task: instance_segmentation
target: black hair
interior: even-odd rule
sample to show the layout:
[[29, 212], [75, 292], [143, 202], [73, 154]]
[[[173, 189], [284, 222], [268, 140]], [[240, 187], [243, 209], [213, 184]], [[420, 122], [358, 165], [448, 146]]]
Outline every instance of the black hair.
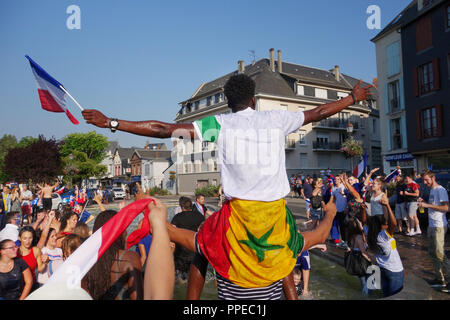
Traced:
[[360, 226], [356, 217], [352, 217], [350, 218], [349, 218], [346, 224], [345, 232], [346, 234], [346, 238], [348, 242], [349, 246], [352, 240], [354, 244], [354, 237], [358, 235], [362, 235], [363, 237], [363, 230], [360, 229]]
[[224, 93], [228, 101], [228, 105], [234, 112], [245, 107], [249, 105], [251, 101], [255, 94], [255, 82], [248, 76], [244, 74], [237, 74], [239, 75], [234, 75], [229, 78], [224, 87]]
[[[1, 241], [0, 242], [0, 250], [4, 249], [6, 245], [6, 243], [11, 242], [15, 244], [13, 240], [9, 239], [5, 239]], [[1, 253], [0, 256], [1, 258]]]
[[63, 213], [61, 218], [60, 221], [61, 222], [60, 227], [60, 231], [64, 231], [67, 226], [67, 222], [71, 217], [75, 215], [78, 217], [78, 215], [79, 214], [75, 213], [69, 206], [70, 210], [66, 208], [63, 209]]
[[200, 197], [204, 197], [205, 199], [205, 195], [202, 193], [200, 193], [196, 195], [196, 200], [200, 198]]
[[14, 219], [15, 216], [21, 212], [15, 211], [9, 211], [11, 212], [7, 212], [5, 216], [5, 224], [9, 224], [12, 219]]
[[185, 197], [181, 197], [179, 200], [180, 206], [183, 210], [190, 211], [192, 210], [192, 200], [189, 198]]
[[377, 240], [378, 236], [378, 235], [382, 230], [382, 226], [387, 224], [387, 222], [386, 218], [383, 213], [382, 215], [376, 215], [369, 218], [368, 219], [368, 230], [367, 241], [369, 249], [373, 251], [373, 252], [377, 252], [378, 248]]
[[50, 237], [52, 232], [57, 230], [53, 228], [49, 228], [48, 235], [47, 233], [47, 238], [46, 238], [44, 246], [46, 246]]

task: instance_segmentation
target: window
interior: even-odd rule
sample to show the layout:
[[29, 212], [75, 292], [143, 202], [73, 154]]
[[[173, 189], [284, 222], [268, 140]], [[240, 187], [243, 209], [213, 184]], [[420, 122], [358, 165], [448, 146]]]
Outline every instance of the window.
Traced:
[[430, 62], [419, 67], [418, 69], [419, 91], [420, 95], [425, 94], [429, 92], [434, 89], [433, 66], [434, 65]]
[[202, 144], [202, 151], [206, 151], [208, 150], [209, 142], [207, 141], [203, 141]]
[[307, 161], [308, 159], [308, 154], [306, 153], [300, 153], [300, 168], [307, 168], [308, 166], [307, 167], [308, 161]]
[[450, 28], [450, 4], [448, 7], [447, 5], [446, 12], [446, 27], [449, 28]]
[[373, 135], [377, 135], [377, 123], [376, 119], [372, 119], [372, 133]]
[[300, 85], [297, 84], [297, 89], [296, 91], [297, 95], [304, 95], [304, 87]]
[[341, 92], [337, 92], [338, 100], [339, 100], [346, 97], [347, 95], [348, 97], [348, 93]]
[[392, 119], [390, 122], [391, 142], [392, 148], [393, 150], [400, 149], [402, 148], [402, 144], [401, 125], [401, 120], [402, 119], [398, 118], [396, 119]]
[[427, 14], [419, 20], [416, 24], [416, 52], [420, 52], [432, 46], [432, 30], [431, 15]]
[[326, 89], [315, 88], [315, 97], [325, 99], [329, 98], [328, 97], [328, 93]]
[[302, 145], [306, 145], [306, 131], [304, 130], [299, 130], [299, 144]]
[[387, 76], [389, 77], [396, 74], [400, 72], [400, 49], [399, 42], [395, 42], [390, 45], [386, 47], [387, 63]]
[[217, 94], [215, 94], [214, 99], [214, 103], [216, 104], [220, 102], [220, 95], [222, 94], [219, 93]]
[[344, 123], [346, 126], [349, 121], [349, 112], [339, 112], [338, 115], [340, 122], [340, 123]]
[[418, 125], [417, 136], [418, 140], [430, 138], [438, 137], [442, 136], [442, 105], [438, 105], [440, 106], [435, 106], [421, 110], [418, 115]]
[[399, 82], [398, 80], [388, 84], [388, 99], [389, 111], [392, 113], [400, 110], [400, 106], [399, 87]]
[[196, 101], [194, 104], [194, 111], [199, 109], [199, 101]]
[[210, 106], [212, 101], [212, 96], [208, 96], [210, 97], [207, 97], [206, 106]]
[[287, 111], [288, 109], [288, 105], [284, 104], [280, 104], [280, 110]]

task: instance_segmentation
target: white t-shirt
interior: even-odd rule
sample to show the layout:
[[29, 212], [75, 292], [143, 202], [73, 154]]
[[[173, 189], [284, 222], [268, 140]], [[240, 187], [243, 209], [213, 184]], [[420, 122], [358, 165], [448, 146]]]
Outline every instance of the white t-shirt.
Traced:
[[[29, 190], [25, 190], [27, 191], [22, 192], [22, 197], [25, 198], [33, 198], [33, 195], [31, 191]], [[28, 205], [30, 204], [32, 200], [23, 200], [21, 205], [24, 206], [24, 205]]]
[[379, 265], [379, 266], [392, 272], [398, 272], [403, 271], [403, 267], [397, 248], [396, 241], [385, 229], [378, 234], [377, 243], [381, 250], [381, 251], [376, 253], [376, 259]]
[[235, 198], [259, 201], [273, 201], [283, 198], [290, 192], [290, 188], [285, 166], [285, 138], [288, 134], [296, 131], [303, 125], [304, 115], [303, 111], [294, 112], [273, 110], [257, 112], [250, 107], [237, 113], [223, 114], [206, 117], [193, 123], [197, 135], [201, 141], [217, 142], [219, 157], [219, 163], [221, 167], [221, 177], [224, 195], [228, 198]]
[[45, 269], [37, 274], [37, 280], [40, 284], [44, 284], [60, 265], [64, 262], [63, 259], [63, 253], [61, 248], [59, 248], [49, 249], [48, 247], [44, 247], [41, 252], [42, 255], [47, 254], [49, 258], [49, 261]]
[[347, 198], [341, 191], [345, 189], [345, 188], [342, 184], [338, 187], [333, 187], [331, 193], [335, 198], [336, 200], [336, 204], [337, 212], [344, 212], [345, 209], [347, 205]]
[[[446, 189], [440, 185], [430, 190], [429, 199], [428, 203], [435, 205], [442, 205], [442, 202], [448, 202], [449, 200], [448, 193]], [[446, 217], [446, 212], [439, 211], [429, 208], [428, 213], [429, 227], [445, 227], [448, 223]]]

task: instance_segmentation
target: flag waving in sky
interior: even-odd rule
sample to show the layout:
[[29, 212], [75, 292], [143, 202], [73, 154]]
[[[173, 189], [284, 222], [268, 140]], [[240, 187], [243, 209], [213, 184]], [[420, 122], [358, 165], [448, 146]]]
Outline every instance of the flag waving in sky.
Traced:
[[353, 175], [357, 178], [364, 172], [367, 166], [367, 152], [365, 152], [363, 157], [362, 158], [361, 162], [353, 169]]
[[66, 107], [66, 93], [61, 83], [60, 83], [55, 79], [51, 76], [34, 61], [27, 55], [25, 56], [29, 61], [38, 86], [38, 92], [41, 104], [43, 109], [52, 112], [64, 112], [73, 124], [79, 124], [78, 120], [72, 115]]

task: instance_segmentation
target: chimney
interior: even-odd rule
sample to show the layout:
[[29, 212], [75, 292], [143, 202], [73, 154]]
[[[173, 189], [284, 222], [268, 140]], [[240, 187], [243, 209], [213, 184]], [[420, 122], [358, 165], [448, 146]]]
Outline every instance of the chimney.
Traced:
[[270, 54], [270, 70], [273, 72], [275, 72], [275, 68], [274, 55], [274, 48], [272, 48], [269, 50]]
[[335, 75], [337, 81], [340, 81], [340, 75], [339, 66], [337, 65], [335, 65], [335, 67], [333, 71], [333, 72]]
[[278, 55], [278, 72], [281, 73], [282, 73], [282, 55], [281, 50], [279, 50], [277, 51]]
[[238, 73], [243, 73], [245, 70], [244, 62], [243, 60], [239, 60], [238, 63]]

